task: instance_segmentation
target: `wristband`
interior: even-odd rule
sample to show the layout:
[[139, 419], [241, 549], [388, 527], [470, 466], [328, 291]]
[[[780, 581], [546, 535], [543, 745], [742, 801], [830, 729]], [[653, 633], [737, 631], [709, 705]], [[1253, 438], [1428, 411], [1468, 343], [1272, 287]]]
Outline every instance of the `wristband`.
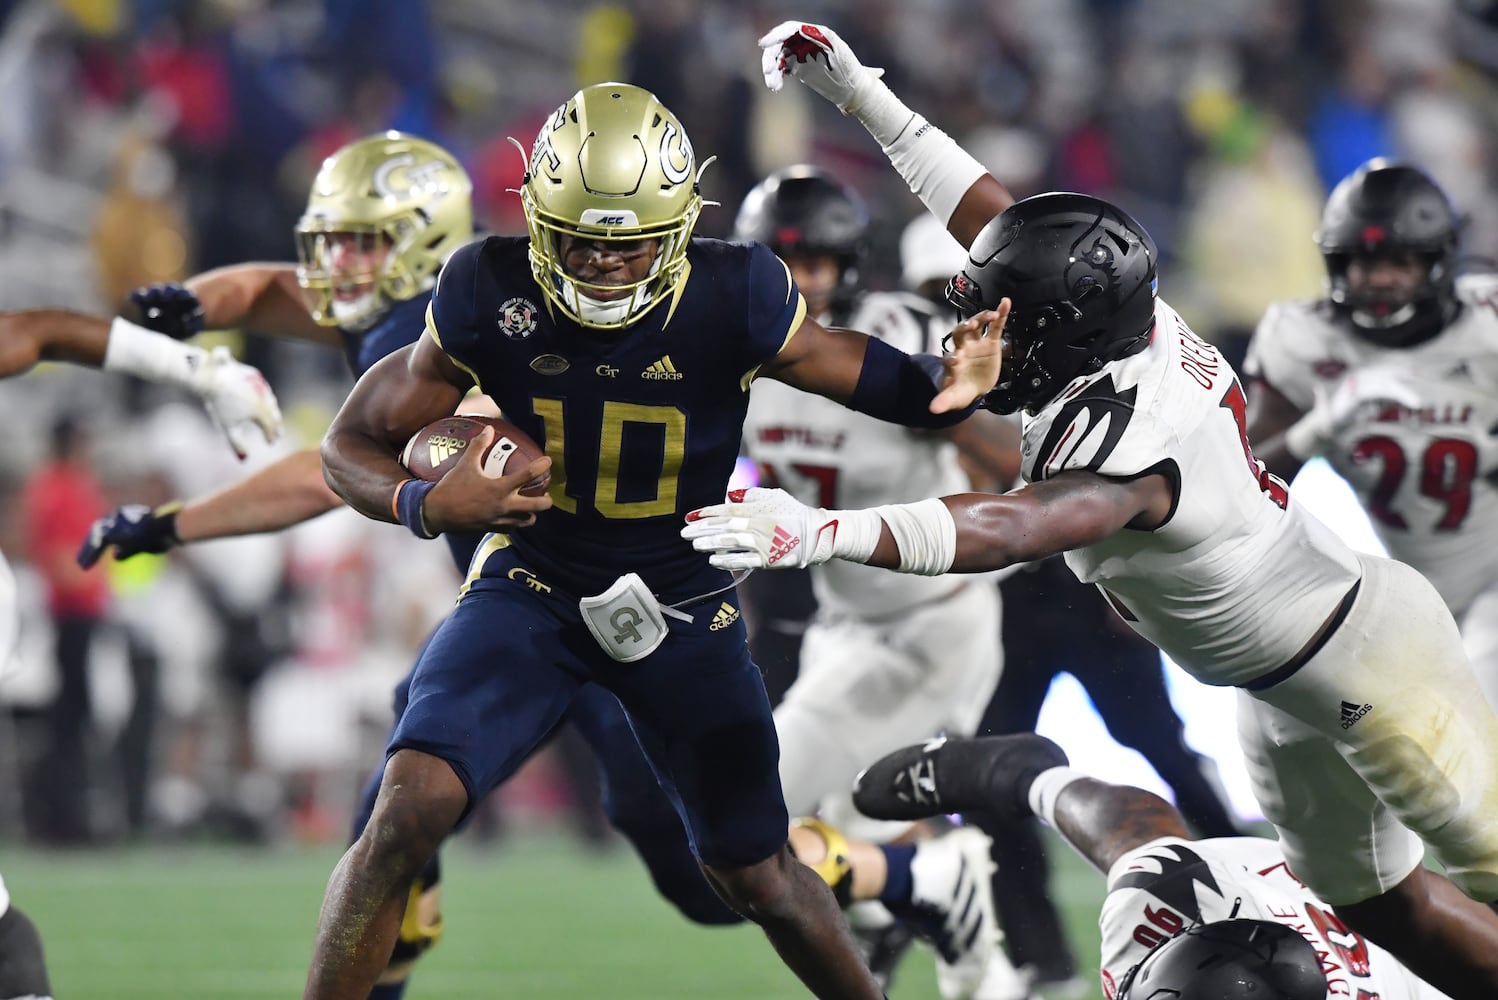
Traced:
[[428, 539], [435, 538], [437, 533], [431, 531], [425, 521], [423, 512], [424, 500], [437, 483], [413, 479], [408, 479], [398, 485], [393, 500], [393, 506], [397, 519], [419, 538]]
[[181, 511], [184, 505], [181, 500], [169, 502], [158, 507], [153, 511], [151, 516], [158, 524], [162, 540], [167, 543], [168, 549], [183, 544], [178, 534], [176, 524], [178, 515]]
[[197, 346], [180, 343], [169, 337], [133, 323], [117, 316], [111, 323], [103, 364], [103, 370], [123, 372], [155, 382], [170, 384], [202, 394], [208, 353]]
[[899, 572], [931, 576], [941, 575], [950, 571], [956, 555], [956, 525], [949, 509], [938, 497], [906, 504], [886, 505], [874, 509], [889, 528], [900, 552]]
[[866, 563], [873, 554], [881, 537], [884, 524], [876, 509], [851, 509], [847, 510], [829, 510], [822, 512], [828, 521], [835, 524], [828, 558], [836, 558], [859, 563]]

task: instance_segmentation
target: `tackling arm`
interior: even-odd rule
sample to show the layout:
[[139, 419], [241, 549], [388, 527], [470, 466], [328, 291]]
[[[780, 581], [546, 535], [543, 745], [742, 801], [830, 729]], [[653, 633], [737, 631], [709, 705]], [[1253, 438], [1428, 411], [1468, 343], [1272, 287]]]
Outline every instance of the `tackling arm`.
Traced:
[[119, 561], [142, 553], [162, 553], [181, 544], [233, 536], [276, 531], [315, 517], [342, 503], [323, 481], [319, 451], [303, 448], [229, 488], [185, 504], [173, 502], [152, 510], [142, 505], [124, 505], [96, 521], [81, 546], [76, 561], [85, 568], [93, 566], [106, 551], [112, 550]]
[[103, 367], [110, 334], [110, 321], [66, 310], [28, 310], [0, 314], [0, 378], [22, 374], [41, 361], [67, 362], [95, 368]]
[[177, 513], [175, 527], [178, 542], [185, 543], [231, 536], [277, 531], [305, 521], [340, 506], [342, 502], [323, 480], [320, 452], [313, 447], [291, 454], [238, 483], [210, 495], [185, 503]]
[[963, 418], [997, 382], [1001, 364], [1001, 331], [1008, 314], [1008, 300], [1002, 301], [998, 311], [986, 311], [958, 324], [952, 335], [953, 353], [939, 359], [929, 355], [909, 356], [875, 338], [855, 331], [825, 327], [806, 317], [779, 353], [760, 369], [759, 375], [776, 379], [801, 390], [819, 394], [877, 418], [910, 426], [947, 426]]
[[830, 27], [787, 20], [759, 39], [765, 83], [772, 90], [780, 90], [785, 76], [791, 75], [865, 125], [912, 191], [966, 248], [987, 223], [1016, 200], [1005, 187], [943, 131], [910, 109], [879, 78], [883, 71], [863, 66], [851, 49]]
[[301, 296], [293, 264], [249, 263], [215, 269], [189, 279], [186, 284], [202, 303], [205, 327], [211, 329], [243, 327], [262, 334], [337, 345], [340, 340], [336, 329], [322, 326], [312, 319]]
[[[1086, 471], [1064, 473], [1003, 495], [967, 494], [941, 498], [955, 525], [955, 547], [950, 572], [981, 572], [999, 569], [1096, 543], [1127, 527], [1152, 528], [1163, 520], [1170, 508], [1171, 491], [1163, 477], [1153, 475], [1130, 481], [1113, 480]], [[901, 569], [907, 556], [888, 517], [868, 564]]]
[[828, 510], [805, 507], [780, 489], [754, 489], [732, 493], [729, 502], [691, 512], [682, 534], [697, 550], [711, 553], [710, 562], [721, 569], [802, 568], [836, 558], [925, 575], [996, 570], [1092, 544], [1126, 528], [1149, 530], [1161, 524], [1171, 509], [1174, 494], [1164, 475], [1152, 474], [1124, 482], [1077, 469], [999, 496], [972, 493], [861, 510]]

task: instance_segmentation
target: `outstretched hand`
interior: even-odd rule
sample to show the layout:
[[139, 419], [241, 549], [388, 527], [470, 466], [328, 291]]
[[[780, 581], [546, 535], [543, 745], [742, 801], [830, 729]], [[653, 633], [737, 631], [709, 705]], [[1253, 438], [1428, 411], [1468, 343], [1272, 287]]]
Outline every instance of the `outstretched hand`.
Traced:
[[268, 444], [276, 441], [281, 431], [282, 415], [274, 392], [258, 369], [237, 361], [227, 347], [221, 345], [206, 353], [194, 380], [194, 388], [215, 423], [224, 433], [238, 458], [243, 460], [249, 452], [251, 436], [257, 430]]
[[727, 570], [804, 568], [830, 560], [839, 524], [825, 509], [808, 507], [783, 490], [757, 487], [731, 491], [726, 502], [690, 511], [680, 536], [692, 542], [694, 550], [710, 553], [709, 562], [714, 567]]
[[757, 44], [762, 48], [762, 70], [767, 87], [773, 91], [781, 90], [785, 75], [793, 76], [847, 114], [855, 110], [867, 89], [884, 74], [882, 69], [863, 66], [851, 49], [830, 27], [798, 21], [785, 21], [760, 38]]
[[165, 552], [179, 544], [175, 522], [182, 503], [174, 502], [154, 509], [142, 504], [127, 504], [96, 520], [81, 545], [76, 558], [79, 565], [86, 569], [92, 567], [108, 549], [113, 548], [115, 559], [121, 561], [143, 553], [157, 554]]
[[992, 390], [998, 382], [1002, 368], [1003, 330], [1011, 310], [1011, 302], [1007, 297], [1000, 300], [997, 309], [982, 311], [959, 323], [943, 342], [948, 351], [943, 358], [944, 370], [940, 390], [929, 406], [932, 413], [942, 413], [966, 408]]

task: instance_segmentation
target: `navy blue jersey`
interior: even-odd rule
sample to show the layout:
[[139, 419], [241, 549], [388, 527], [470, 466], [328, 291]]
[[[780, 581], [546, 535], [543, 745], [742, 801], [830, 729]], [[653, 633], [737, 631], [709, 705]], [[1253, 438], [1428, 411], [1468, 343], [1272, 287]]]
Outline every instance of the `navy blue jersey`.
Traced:
[[361, 376], [380, 360], [392, 353], [417, 341], [425, 327], [425, 315], [432, 296], [429, 290], [410, 299], [394, 303], [387, 313], [376, 324], [362, 332], [339, 329], [346, 361], [355, 377]]
[[[361, 376], [386, 356], [417, 341], [425, 328], [427, 310], [432, 298], [432, 291], [424, 291], [407, 300], [396, 302], [378, 322], [365, 331], [357, 332], [339, 329], [345, 357], [355, 378]], [[482, 539], [480, 534], [450, 533], [442, 536], [460, 573], [467, 573], [473, 555]]]
[[541, 289], [532, 278], [526, 238], [491, 237], [458, 250], [443, 268], [432, 302], [427, 329], [440, 347], [553, 459], [550, 492], [555, 504], [534, 525], [510, 535], [519, 556], [562, 587], [587, 595], [602, 590], [624, 572], [637, 571], [653, 590], [672, 601], [728, 582], [678, 535], [687, 511], [723, 500], [737, 458], [750, 381], [759, 367], [777, 354], [805, 316], [805, 305], [784, 264], [765, 246], [693, 238], [688, 251], [689, 271], [677, 300], [659, 304], [627, 331], [592, 331], [548, 310]]

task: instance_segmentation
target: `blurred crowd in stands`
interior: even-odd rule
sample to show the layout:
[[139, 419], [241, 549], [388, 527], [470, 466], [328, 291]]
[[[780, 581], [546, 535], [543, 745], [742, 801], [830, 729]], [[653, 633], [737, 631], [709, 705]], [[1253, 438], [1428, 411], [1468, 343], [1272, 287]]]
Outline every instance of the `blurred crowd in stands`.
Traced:
[[[63, 307], [110, 314], [131, 288], [245, 260], [293, 260], [292, 229], [320, 158], [352, 138], [390, 127], [429, 137], [458, 154], [473, 177], [482, 227], [519, 232], [521, 157], [545, 116], [580, 85], [615, 78], [650, 88], [681, 118], [707, 170], [699, 235], [725, 236], [742, 194], [767, 172], [794, 162], [820, 162], [863, 190], [876, 219], [871, 285], [896, 285], [898, 232], [921, 208], [857, 125], [795, 87], [771, 98], [761, 83], [756, 36], [788, 16], [834, 24], [867, 64], [883, 66], [894, 89], [975, 152], [1017, 195], [1076, 188], [1129, 204], [1160, 243], [1172, 304], [1235, 359], [1268, 301], [1317, 293], [1324, 272], [1311, 235], [1327, 188], [1368, 156], [1394, 151], [1428, 169], [1470, 214], [1466, 251], [1498, 258], [1494, 123], [1498, 108], [1498, 20], [1482, 0], [628, 0], [0, 0], [0, 309]], [[19, 668], [0, 682], [0, 834], [79, 844], [134, 835], [337, 838], [363, 771], [379, 757], [390, 687], [455, 591], [444, 551], [342, 510], [282, 536], [225, 541], [117, 564], [81, 583], [66, 571], [73, 530], [120, 501], [157, 503], [222, 487], [290, 447], [317, 441], [349, 382], [336, 352], [226, 332], [211, 334], [268, 374], [288, 414], [288, 439], [237, 464], [196, 407], [167, 391], [91, 372], [48, 366], [0, 388], [0, 545], [22, 575], [25, 623]], [[60, 692], [54, 655], [87, 656], [91, 681], [71, 746], [38, 726]], [[533, 783], [526, 802], [545, 811], [566, 800], [547, 780]], [[597, 836], [593, 806], [583, 801], [584, 828]], [[54, 628], [78, 640], [54, 647]]]

